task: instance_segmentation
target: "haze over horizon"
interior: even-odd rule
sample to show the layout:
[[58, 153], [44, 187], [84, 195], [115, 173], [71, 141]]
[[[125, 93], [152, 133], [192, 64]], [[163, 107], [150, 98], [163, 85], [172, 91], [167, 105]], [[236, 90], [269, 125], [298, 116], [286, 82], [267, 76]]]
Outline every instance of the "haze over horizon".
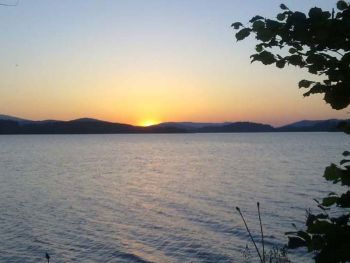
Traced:
[[[0, 54], [2, 58], [0, 68], [2, 75], [0, 79], [0, 113], [35, 120], [51, 119], [68, 120], [87, 117], [114, 122], [142, 125], [172, 121], [215, 122], [234, 121], [251, 121], [279, 126], [303, 119], [349, 119], [348, 110], [334, 111], [318, 96], [312, 96], [304, 99], [297, 85], [298, 81], [309, 76], [305, 71], [292, 67], [282, 70], [256, 63], [250, 64], [249, 56], [254, 52], [254, 40], [236, 43], [230, 24], [236, 21], [247, 22], [248, 18], [257, 14], [270, 16], [278, 11], [281, 1], [293, 10], [306, 10], [316, 5], [330, 11], [335, 2], [326, 0], [301, 2], [269, 0], [265, 1], [247, 1], [243, 3], [234, 1], [204, 1], [200, 0], [168, 2], [157, 0], [147, 1], [99, 1], [87, 0], [67, 1], [20, 1], [17, 7], [0, 7]], [[8, 4], [14, 1], [6, 0]]]

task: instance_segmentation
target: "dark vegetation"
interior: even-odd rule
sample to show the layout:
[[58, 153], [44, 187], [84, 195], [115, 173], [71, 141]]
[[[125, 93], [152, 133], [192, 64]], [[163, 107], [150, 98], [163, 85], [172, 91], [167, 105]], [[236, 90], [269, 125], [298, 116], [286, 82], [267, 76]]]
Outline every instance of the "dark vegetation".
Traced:
[[[238, 31], [235, 38], [239, 41], [253, 34], [258, 42], [255, 54], [251, 55], [252, 62], [258, 61], [266, 65], [274, 65], [279, 68], [283, 68], [287, 65], [292, 65], [307, 70], [312, 75], [319, 76], [313, 80], [300, 80], [298, 87], [308, 89], [303, 95], [322, 94], [326, 102], [334, 109], [339, 110], [348, 107], [350, 103], [350, 4], [345, 1], [338, 1], [335, 8], [330, 11], [325, 11], [317, 7], [311, 8], [307, 14], [297, 11], [292, 11], [285, 4], [280, 4], [281, 12], [273, 19], [265, 18], [258, 15], [252, 18], [246, 26], [239, 22], [232, 23], [232, 27]], [[330, 193], [321, 200], [315, 200], [319, 211], [315, 213], [308, 210], [304, 228], [287, 233], [289, 240], [288, 244], [289, 248], [306, 247], [309, 252], [313, 252], [315, 262], [320, 263], [350, 262], [350, 227], [349, 223], [350, 193], [349, 189], [350, 183], [350, 152], [345, 151], [339, 165], [332, 164], [326, 168], [323, 177], [330, 182], [344, 186], [347, 190], [342, 193]], [[350, 134], [350, 126], [346, 123], [339, 125], [346, 133]]]
[[[253, 244], [260, 263], [291, 263], [287, 255], [287, 251], [286, 247], [278, 248], [280, 247], [273, 247], [272, 249], [268, 250], [265, 249], [264, 233], [263, 228], [261, 217], [260, 209], [260, 205], [258, 201], [257, 205], [259, 222], [260, 227], [261, 241], [262, 251], [258, 248], [258, 244], [257, 243], [254, 239], [249, 228], [247, 223], [239, 207], [236, 207], [236, 209], [240, 215], [244, 224], [244, 225], [252, 243]], [[251, 262], [252, 258], [252, 254], [247, 244], [245, 251], [243, 253], [243, 257], [245, 262]]]

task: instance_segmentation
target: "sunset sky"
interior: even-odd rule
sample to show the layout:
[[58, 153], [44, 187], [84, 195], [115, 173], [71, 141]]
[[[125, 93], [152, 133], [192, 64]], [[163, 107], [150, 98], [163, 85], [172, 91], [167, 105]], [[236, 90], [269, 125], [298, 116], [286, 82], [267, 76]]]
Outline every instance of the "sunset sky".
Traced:
[[[254, 50], [254, 39], [237, 43], [230, 24], [237, 21], [247, 22], [254, 15], [274, 16], [279, 10], [280, 0], [250, 1], [228, 0], [179, 0], [175, 1], [155, 0], [122, 1], [112, 0], [50, 0], [20, 0], [17, 7], [0, 6], [0, 113], [37, 120], [46, 119], [60, 119], [65, 120], [88, 117], [123, 123], [140, 124], [169, 121], [203, 121], [208, 122], [231, 121], [252, 121], [279, 125], [303, 119], [349, 118], [348, 110], [334, 111], [318, 96], [303, 98], [302, 91], [297, 88], [298, 80], [310, 77], [305, 71], [292, 67], [282, 70], [256, 63], [250, 64], [250, 55]], [[291, 1], [282, 1], [291, 9], [304, 11], [316, 5], [331, 10], [336, 1], [329, 0], [317, 1]], [[1, 3], [15, 3], [16, 0], [0, 0]]]

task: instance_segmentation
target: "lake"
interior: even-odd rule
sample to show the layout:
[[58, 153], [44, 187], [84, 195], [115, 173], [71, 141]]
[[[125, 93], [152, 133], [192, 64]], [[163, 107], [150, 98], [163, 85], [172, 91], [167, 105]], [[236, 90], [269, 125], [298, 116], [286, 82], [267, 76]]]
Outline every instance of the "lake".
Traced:
[[[287, 242], [284, 232], [294, 230], [291, 224], [303, 226], [306, 208], [317, 209], [313, 199], [322, 197], [338, 187], [325, 181], [322, 176], [325, 167], [331, 162], [339, 162], [343, 150], [349, 150], [348, 137], [342, 133], [244, 133], [238, 134], [182, 134], [132, 135], [48, 135], [0, 136], [0, 262], [45, 262], [45, 252], [49, 253], [53, 262], [242, 262], [242, 253], [247, 243], [254, 252], [241, 219], [234, 207], [240, 207], [256, 239], [260, 236], [256, 202], [260, 202], [267, 245], [282, 245]], [[302, 262], [310, 262], [303, 252], [291, 250], [292, 258]]]

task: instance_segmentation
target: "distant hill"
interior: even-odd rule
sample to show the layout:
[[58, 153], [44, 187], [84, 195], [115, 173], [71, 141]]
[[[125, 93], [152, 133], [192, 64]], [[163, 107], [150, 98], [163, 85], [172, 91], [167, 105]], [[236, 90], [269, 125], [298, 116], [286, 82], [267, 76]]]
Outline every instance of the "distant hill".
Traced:
[[7, 115], [0, 114], [0, 121], [12, 121], [21, 122], [19, 123], [24, 122], [31, 122], [30, 120], [19, 118]]
[[38, 123], [42, 123], [57, 122], [57, 120], [44, 120], [36, 121], [20, 118], [7, 115], [4, 115], [0, 114], [0, 121], [8, 120], [11, 121], [15, 121], [19, 123], [20, 124], [25, 124], [37, 122]]
[[190, 132], [202, 133], [221, 132], [225, 133], [226, 132], [273, 132], [274, 128], [270, 125], [248, 122], [228, 122], [216, 123], [184, 122], [165, 122], [152, 127], [174, 127], [182, 129], [185, 129]]
[[89, 118], [83, 118], [70, 121], [54, 121], [56, 120], [37, 121], [23, 120], [13, 117], [9, 118], [0, 119], [0, 134], [106, 134], [129, 133], [184, 133], [188, 131], [173, 127], [139, 127], [126, 124], [107, 122]]
[[[286, 125], [286, 126], [298, 128], [305, 127], [310, 127], [316, 124], [325, 121], [323, 120], [304, 120], [296, 122]], [[335, 121], [339, 121], [334, 119], [333, 119]]]
[[206, 126], [195, 130], [196, 132], [205, 133], [217, 132], [226, 133], [250, 132], [274, 132], [275, 128], [270, 125], [248, 122], [237, 122], [233, 123], [225, 124], [221, 126]]
[[102, 121], [97, 119], [89, 118], [80, 118], [76, 119], [70, 121], [77, 122], [104, 122]]
[[275, 128], [270, 125], [251, 122], [233, 122], [211, 123], [179, 122], [168, 122], [146, 127], [135, 126], [127, 124], [109, 122], [90, 118], [82, 118], [69, 121], [48, 120], [40, 121], [36, 121], [19, 118], [6, 115], [0, 115], [0, 134], [105, 134], [128, 133], [213, 133], [268, 132], [330, 132], [339, 131], [338, 126], [343, 120], [332, 119], [326, 120], [305, 120], [289, 124], [281, 127]]
[[329, 120], [305, 120], [293, 123], [277, 128], [277, 131], [294, 132], [300, 132], [317, 131], [321, 132], [322, 131], [339, 131], [338, 126], [340, 122], [349, 122], [349, 120], [348, 120], [327, 119]]
[[231, 122], [214, 123], [210, 123], [192, 122], [164, 122], [153, 126], [162, 127], [177, 127], [177, 128], [189, 130], [198, 129], [205, 127], [220, 127], [229, 124], [231, 124]]
[[275, 128], [270, 125], [250, 122], [234, 122], [212, 123], [179, 122], [168, 122], [155, 125], [155, 127], [175, 127], [185, 129], [189, 132], [203, 133], [232, 132], [232, 133], [237, 132], [322, 132], [326, 131], [328, 132], [339, 131], [338, 127], [339, 123], [347, 120], [330, 119], [328, 120], [304, 120], [293, 123], [280, 127]]

